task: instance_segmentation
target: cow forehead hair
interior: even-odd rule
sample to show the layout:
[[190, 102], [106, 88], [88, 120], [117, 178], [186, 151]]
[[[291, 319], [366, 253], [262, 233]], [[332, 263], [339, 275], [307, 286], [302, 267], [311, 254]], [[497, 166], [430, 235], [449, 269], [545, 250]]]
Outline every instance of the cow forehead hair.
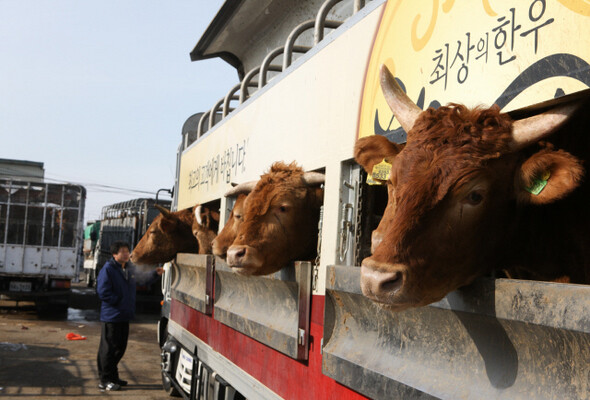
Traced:
[[481, 158], [487, 158], [491, 155], [509, 152], [512, 140], [512, 119], [506, 114], [501, 113], [497, 104], [489, 108], [477, 107], [470, 109], [463, 105], [454, 103], [436, 109], [430, 108], [421, 113], [408, 136], [408, 145], [423, 148], [429, 148], [438, 153], [442, 151], [455, 153], [460, 156], [465, 156]]
[[305, 189], [305, 185], [302, 180], [304, 170], [294, 162], [287, 164], [283, 162], [276, 162], [270, 167], [269, 171], [263, 174], [253, 190], [248, 197], [248, 201], [245, 204], [245, 212], [257, 215], [262, 215], [266, 213], [273, 199], [283, 194], [289, 194], [293, 197], [298, 197], [299, 192]]

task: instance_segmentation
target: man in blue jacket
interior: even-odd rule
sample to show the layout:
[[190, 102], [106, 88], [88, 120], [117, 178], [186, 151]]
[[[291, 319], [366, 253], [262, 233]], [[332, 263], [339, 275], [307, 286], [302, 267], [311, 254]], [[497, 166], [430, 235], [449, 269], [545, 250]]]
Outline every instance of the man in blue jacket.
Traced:
[[97, 294], [101, 301], [100, 319], [102, 323], [101, 339], [98, 351], [97, 362], [100, 381], [99, 389], [111, 391], [118, 390], [128, 383], [119, 378], [117, 365], [125, 353], [128, 339], [129, 327], [129, 321], [135, 317], [136, 284], [148, 284], [156, 280], [163, 272], [163, 268], [158, 268], [153, 271], [145, 273], [138, 271], [134, 265], [130, 263], [130, 248], [128, 242], [116, 241], [111, 246], [112, 258], [104, 264], [97, 278]]

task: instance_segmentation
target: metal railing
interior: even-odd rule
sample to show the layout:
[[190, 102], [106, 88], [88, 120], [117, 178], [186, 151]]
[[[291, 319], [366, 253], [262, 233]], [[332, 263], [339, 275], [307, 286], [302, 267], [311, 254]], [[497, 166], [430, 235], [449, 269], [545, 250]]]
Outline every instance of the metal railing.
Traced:
[[[337, 29], [344, 21], [327, 20], [327, 16], [334, 6], [344, 0], [326, 0], [320, 8], [315, 18], [302, 22], [293, 29], [288, 36], [285, 45], [274, 49], [266, 55], [261, 64], [247, 72], [241, 82], [230, 89], [226, 96], [218, 100], [213, 107], [202, 115], [199, 121], [197, 132], [197, 139], [213, 127], [236, 108], [231, 106], [231, 101], [238, 101], [241, 105], [251, 96], [250, 89], [255, 88], [254, 92], [261, 89], [269, 82], [268, 75], [269, 71], [282, 73], [293, 63], [293, 53], [304, 54], [313, 48], [313, 46], [296, 45], [296, 41], [304, 32], [313, 29], [314, 35], [314, 46], [324, 39], [325, 29]], [[352, 16], [360, 11], [368, 1], [362, 0], [354, 0], [353, 5]], [[282, 55], [282, 64], [271, 64], [273, 60]], [[258, 76], [258, 81], [253, 79]]]

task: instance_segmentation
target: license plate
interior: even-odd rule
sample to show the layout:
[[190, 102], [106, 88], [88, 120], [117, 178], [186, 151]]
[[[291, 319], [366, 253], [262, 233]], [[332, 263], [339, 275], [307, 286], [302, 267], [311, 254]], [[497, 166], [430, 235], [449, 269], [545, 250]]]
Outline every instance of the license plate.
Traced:
[[30, 292], [32, 288], [32, 284], [31, 282], [11, 281], [9, 285], [9, 289], [10, 291], [19, 292]]

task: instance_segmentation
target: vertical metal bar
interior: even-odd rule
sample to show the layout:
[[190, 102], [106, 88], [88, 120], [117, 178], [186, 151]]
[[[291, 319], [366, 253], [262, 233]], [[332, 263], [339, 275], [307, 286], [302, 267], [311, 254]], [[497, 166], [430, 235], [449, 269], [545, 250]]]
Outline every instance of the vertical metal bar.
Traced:
[[284, 46], [275, 49], [268, 53], [261, 64], [260, 71], [258, 87], [260, 90], [267, 82], [266, 75], [269, 69], [270, 63], [277, 57], [284, 52]]
[[21, 264], [22, 272], [24, 272], [25, 266], [25, 259], [26, 243], [26, 239], [28, 231], [27, 226], [28, 228], [28, 215], [30, 195], [30, 188], [31, 184], [32, 183], [28, 182], [26, 196], [25, 206], [24, 227], [23, 231], [22, 252]]
[[214, 296], [215, 266], [214, 257], [208, 254], [206, 264], [206, 297], [205, 314], [210, 315], [213, 313]]
[[31, 184], [29, 181], [27, 184], [27, 188], [25, 204], [24, 226], [23, 229], [23, 238], [22, 245], [24, 246], [26, 242], [26, 236], [28, 232], [28, 214], [29, 206], [30, 188]]
[[295, 262], [295, 268], [297, 276], [297, 280], [299, 289], [298, 298], [298, 310], [299, 316], [297, 338], [297, 360], [307, 360], [309, 352], [309, 336], [311, 309], [311, 292], [312, 266], [310, 262]]
[[62, 185], [61, 187], [62, 191], [60, 209], [59, 233], [58, 240], [58, 251], [61, 247], [61, 245], [63, 233], [63, 227], [64, 207], [65, 187]]
[[11, 180], [10, 180], [8, 193], [8, 197], [6, 215], [6, 220], [4, 236], [4, 244], [5, 248], [4, 255], [4, 260], [3, 264], [6, 268], [7, 264], [7, 258], [8, 252], [7, 239], [9, 223], [10, 211], [11, 200], [12, 190], [12, 185], [13, 181]]
[[65, 186], [63, 185], [60, 187], [62, 188], [62, 192], [60, 208], [61, 209], [60, 218], [59, 230], [58, 243], [58, 250], [57, 248], [58, 254], [56, 266], [55, 266], [58, 270], [61, 264], [61, 241], [63, 234], [63, 230], [64, 208]]
[[80, 251], [80, 247], [83, 247], [84, 239], [84, 226], [83, 222], [84, 212], [84, 208], [83, 206], [85, 198], [83, 198], [84, 190], [82, 186], [79, 186], [79, 193], [77, 205], [78, 209], [77, 221], [76, 225], [75, 234], [75, 245], [76, 257], [75, 272], [74, 283], [79, 281], [80, 266], [83, 270], [83, 258], [84, 260], [83, 252]]
[[224, 102], [225, 98], [223, 98], [218, 101], [210, 111], [209, 122], [209, 130], [213, 128], [213, 127], [216, 123], [215, 119], [216, 119], [217, 112], [219, 108]]
[[239, 100], [239, 96], [235, 96], [235, 94], [240, 88], [242, 83], [238, 83], [240, 84], [235, 85], [228, 93], [224, 99], [223, 110], [223, 117], [227, 116], [229, 114], [230, 110], [230, 104], [231, 100]]
[[240, 104], [241, 104], [246, 101], [247, 98], [249, 97], [248, 88], [250, 86], [250, 82], [255, 75], [259, 73], [260, 69], [260, 67], [255, 67], [247, 73], [243, 80], [242, 79], [240, 90]]
[[41, 247], [43, 248], [44, 244], [45, 234], [45, 226], [47, 210], [47, 203], [48, 197], [49, 185], [45, 184], [44, 205], [43, 209], [42, 224], [42, 226]]
[[365, 0], [354, 0], [354, 5], [353, 14], [357, 13], [361, 9], [365, 6]]
[[285, 50], [283, 60], [283, 71], [290, 66], [292, 62], [292, 55], [295, 42], [297, 39], [304, 31], [313, 27], [315, 23], [315, 20], [309, 20], [300, 24], [290, 32], [285, 44]]
[[13, 181], [11, 180], [10, 180], [8, 192], [8, 197], [6, 215], [6, 222], [4, 236], [4, 242], [5, 246], [7, 244], [7, 240], [9, 223], [10, 209], [12, 193], [12, 185]]
[[48, 201], [48, 197], [49, 185], [45, 183], [44, 203], [42, 221], [42, 228], [41, 245], [40, 249], [41, 249], [40, 263], [39, 266], [41, 270], [43, 268], [44, 248], [45, 232], [46, 224], [46, 220]]
[[199, 121], [197, 131], [197, 139], [201, 137], [204, 132], [203, 132], [205, 120], [209, 117], [210, 113], [210, 110], [209, 110], [202, 115]]
[[324, 36], [324, 30], [326, 17], [333, 6], [343, 0], [328, 0], [323, 3], [318, 12], [316, 19], [314, 31], [314, 44], [318, 44], [322, 40]]

